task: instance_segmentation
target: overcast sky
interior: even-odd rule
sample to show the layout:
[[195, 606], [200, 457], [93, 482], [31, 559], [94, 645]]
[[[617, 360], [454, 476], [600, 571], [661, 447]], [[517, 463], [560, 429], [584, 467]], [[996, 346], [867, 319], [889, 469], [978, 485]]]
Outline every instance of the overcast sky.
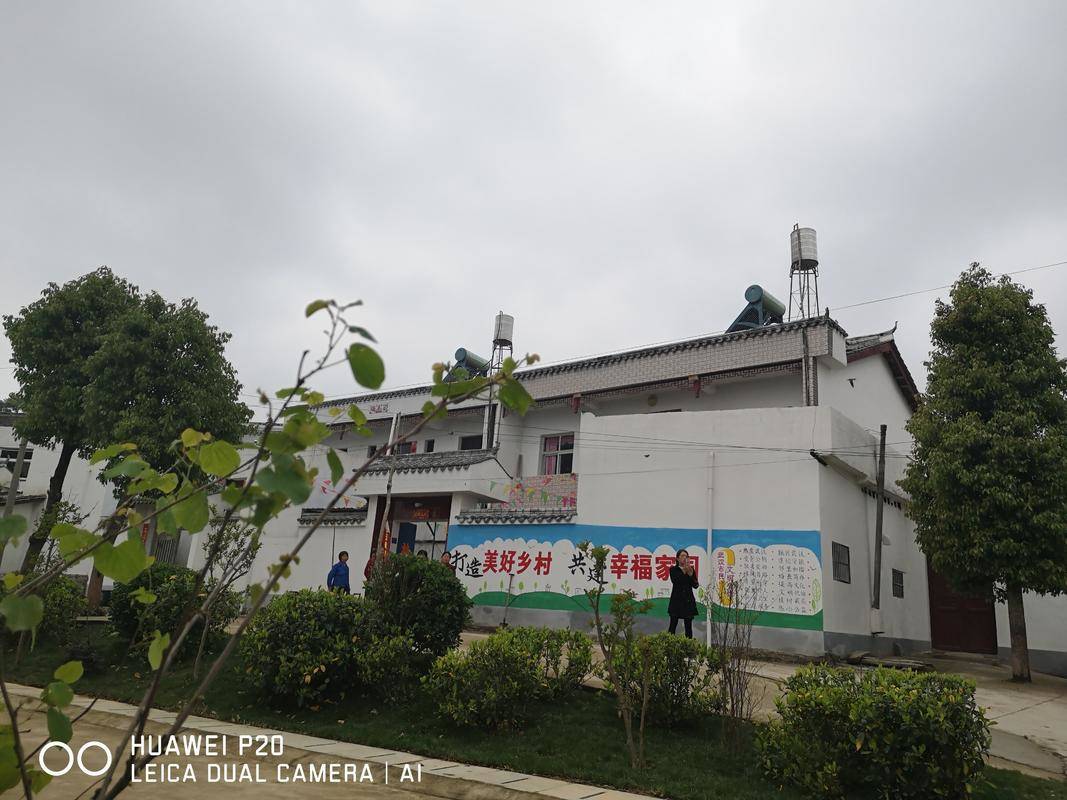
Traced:
[[[194, 296], [216, 324], [234, 335], [227, 351], [248, 391], [289, 385], [300, 349], [318, 344], [317, 325], [302, 318], [305, 302], [320, 297], [366, 301], [358, 318], [380, 338], [389, 387], [420, 382], [459, 345], [488, 355], [493, 315], [502, 309], [516, 316], [516, 347], [551, 361], [722, 330], [734, 320], [751, 282], [787, 299], [790, 230], [796, 221], [819, 232], [821, 305], [835, 307], [948, 283], [972, 260], [1003, 272], [1067, 259], [1067, 2], [603, 3], [200, 2], [8, 2], [0, 12], [0, 313], [15, 313], [50, 281], [65, 282], [102, 264], [171, 300]], [[921, 383], [934, 293], [833, 313], [851, 335], [900, 326], [897, 341]], [[1020, 276], [1050, 308], [1057, 330], [1067, 330], [1067, 265]], [[330, 396], [354, 390], [348, 372], [338, 371], [318, 384]], [[14, 388], [6, 340], [0, 340], [0, 396]]]

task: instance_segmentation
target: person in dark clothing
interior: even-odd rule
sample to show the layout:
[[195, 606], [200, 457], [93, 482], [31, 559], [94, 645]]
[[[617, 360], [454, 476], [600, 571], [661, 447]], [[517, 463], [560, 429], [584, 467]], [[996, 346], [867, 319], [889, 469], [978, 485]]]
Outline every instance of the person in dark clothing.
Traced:
[[692, 622], [697, 612], [696, 601], [693, 590], [699, 586], [695, 573], [695, 569], [687, 551], [683, 549], [678, 551], [676, 558], [676, 565], [671, 567], [669, 573], [672, 584], [672, 588], [668, 608], [668, 613], [670, 618], [669, 631], [672, 635], [676, 632], [679, 619], [684, 620], [684, 628], [686, 637], [692, 639]]
[[344, 594], [350, 594], [350, 587], [349, 568], [347, 564], [349, 557], [348, 551], [341, 551], [338, 555], [338, 562], [331, 569], [327, 578], [327, 586], [328, 590], [338, 592]]

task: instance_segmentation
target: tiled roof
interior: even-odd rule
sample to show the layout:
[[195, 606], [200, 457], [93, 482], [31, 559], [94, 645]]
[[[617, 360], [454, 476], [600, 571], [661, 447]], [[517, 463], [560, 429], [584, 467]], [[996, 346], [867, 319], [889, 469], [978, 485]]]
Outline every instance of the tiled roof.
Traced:
[[[31, 503], [43, 501], [46, 499], [46, 495], [42, 493], [40, 494], [19, 494], [15, 496], [15, 504]], [[3, 505], [6, 501], [6, 491], [4, 494], [0, 494], [0, 505]]]
[[717, 334], [665, 343], [660, 345], [629, 350], [538, 367], [516, 370], [516, 376], [527, 378], [554, 373], [597, 368], [625, 361], [675, 353], [681, 351], [702, 348], [723, 343], [775, 335], [786, 332], [827, 325], [837, 330], [843, 335], [848, 335], [835, 320], [825, 316], [820, 316], [786, 323], [771, 325], [729, 333]]
[[[353, 509], [340, 509], [334, 508], [328, 512], [323, 522], [324, 526], [345, 526], [358, 525], [364, 523], [368, 515], [366, 508], [357, 510]], [[304, 526], [308, 526], [314, 523], [323, 510], [322, 508], [303, 507], [297, 524]]]
[[[716, 334], [674, 341], [652, 346], [620, 351], [553, 364], [516, 370], [515, 375], [522, 380], [553, 374], [593, 369], [637, 359], [641, 359], [714, 346], [731, 342], [770, 336], [810, 328], [829, 326], [844, 336], [848, 335], [837, 322], [828, 316], [820, 316], [801, 320], [730, 333]], [[433, 386], [427, 384], [389, 391], [359, 395], [332, 400], [322, 404], [322, 408], [337, 405], [345, 405], [355, 402], [368, 402], [396, 397], [419, 395], [428, 393]]]
[[457, 522], [468, 524], [522, 524], [569, 523], [574, 522], [577, 514], [575, 509], [559, 510], [529, 510], [481, 509], [462, 512], [457, 515]]
[[476, 450], [447, 451], [428, 453], [420, 453], [392, 456], [383, 456], [366, 469], [368, 473], [376, 473], [389, 472], [395, 459], [397, 472], [424, 472], [444, 470], [460, 470], [496, 458], [496, 451], [492, 449]]

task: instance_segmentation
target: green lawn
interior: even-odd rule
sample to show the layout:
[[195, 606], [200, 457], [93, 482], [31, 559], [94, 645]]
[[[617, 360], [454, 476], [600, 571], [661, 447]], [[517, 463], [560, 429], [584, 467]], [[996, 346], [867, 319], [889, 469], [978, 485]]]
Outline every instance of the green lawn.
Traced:
[[[649, 769], [636, 774], [629, 768], [621, 722], [617, 718], [612, 697], [584, 690], [573, 701], [541, 709], [524, 732], [490, 733], [458, 729], [437, 719], [431, 707], [421, 699], [399, 708], [355, 697], [313, 710], [271, 706], [246, 685], [237, 662], [221, 675], [196, 713], [256, 725], [407, 751], [427, 756], [514, 770], [683, 800], [734, 798], [797, 797], [796, 793], [781, 790], [766, 781], [755, 766], [750, 742], [746, 740], [737, 754], [723, 745], [717, 721], [712, 717], [695, 727], [682, 730], [651, 730], [648, 734]], [[128, 658], [125, 648], [97, 632], [95, 637], [106, 668], [98, 674], [88, 674], [75, 686], [79, 693], [136, 703], [149, 681], [148, 667], [144, 658]], [[1067, 800], [1067, 783], [1040, 780], [1009, 771], [987, 769], [988, 783], [975, 796], [983, 799]], [[51, 680], [52, 670], [67, 658], [66, 651], [41, 642], [16, 669], [9, 669], [10, 680], [39, 686]], [[156, 706], [175, 709], [192, 683], [191, 668], [185, 665], [167, 678]]]

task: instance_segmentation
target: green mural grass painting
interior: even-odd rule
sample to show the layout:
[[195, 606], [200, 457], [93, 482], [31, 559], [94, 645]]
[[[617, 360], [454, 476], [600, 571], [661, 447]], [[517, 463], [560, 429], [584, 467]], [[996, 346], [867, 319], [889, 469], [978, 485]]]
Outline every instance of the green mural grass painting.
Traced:
[[[584, 595], [567, 595], [555, 592], [538, 591], [512, 595], [499, 591], [486, 591], [476, 595], [473, 599], [474, 605], [572, 612], [592, 612], [588, 600]], [[797, 615], [770, 611], [760, 612], [757, 616], [755, 624], [762, 627], [772, 627], [805, 630], [822, 630], [823, 614], [821, 610], [813, 615]], [[668, 597], [652, 598], [648, 616], [667, 618]], [[704, 605], [698, 604], [697, 620], [702, 621], [706, 618]], [[606, 594], [602, 602], [609, 607], [612, 595]], [[723, 611], [716, 605], [713, 613], [717, 616]]]

